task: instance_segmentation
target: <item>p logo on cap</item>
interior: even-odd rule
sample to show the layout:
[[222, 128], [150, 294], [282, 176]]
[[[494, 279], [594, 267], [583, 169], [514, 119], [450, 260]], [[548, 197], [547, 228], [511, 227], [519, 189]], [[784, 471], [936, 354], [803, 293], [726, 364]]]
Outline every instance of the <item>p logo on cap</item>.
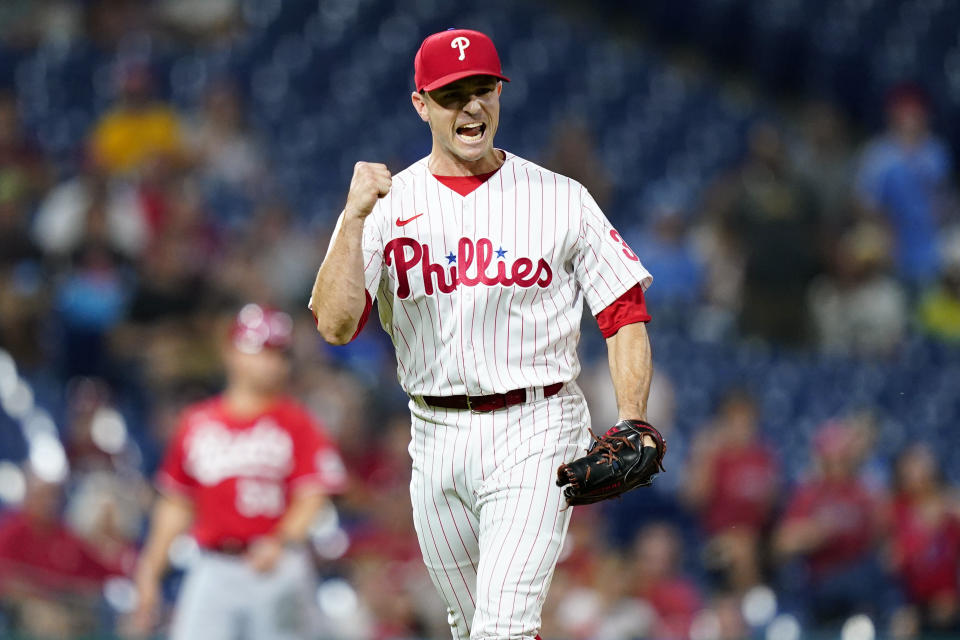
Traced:
[[462, 61], [465, 59], [465, 55], [464, 50], [471, 44], [468, 38], [461, 36], [453, 39], [451, 43], [451, 48], [459, 48], [460, 52], [458, 60]]
[[504, 81], [510, 81], [503, 74], [499, 57], [492, 40], [486, 35], [478, 31], [463, 29], [452, 29], [433, 34], [425, 39], [415, 57], [415, 83], [417, 91], [431, 91], [466, 77], [476, 75], [489, 75]]

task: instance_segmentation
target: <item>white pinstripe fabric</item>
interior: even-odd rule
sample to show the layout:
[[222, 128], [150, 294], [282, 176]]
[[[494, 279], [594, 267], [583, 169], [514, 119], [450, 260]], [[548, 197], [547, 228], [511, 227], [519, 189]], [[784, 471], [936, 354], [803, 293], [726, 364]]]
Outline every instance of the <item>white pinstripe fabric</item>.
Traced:
[[427, 568], [448, 609], [453, 638], [460, 640], [504, 638], [533, 640], [540, 628], [540, 614], [570, 517], [561, 493], [554, 483], [554, 470], [587, 446], [589, 414], [577, 385], [569, 383], [557, 396], [485, 414], [423, 407], [411, 402], [413, 474], [411, 488], [415, 524]]
[[[390, 193], [379, 201], [364, 224], [363, 241], [366, 291], [376, 300], [381, 323], [395, 344], [400, 384], [409, 395], [476, 395], [542, 386], [575, 379], [579, 372], [576, 350], [584, 299], [595, 315], [639, 282], [645, 289], [653, 279], [633, 253], [623, 243], [588, 192], [578, 183], [509, 153], [498, 173], [465, 197], [444, 186], [429, 173], [425, 158], [394, 176]], [[437, 272], [450, 284], [452, 269], [457, 269], [457, 278], [478, 277], [478, 245], [482, 240], [498, 250], [484, 273], [494, 277], [500, 267], [510, 276], [518, 260], [530, 260], [535, 274], [541, 261], [550, 268], [548, 285], [457, 284], [444, 292], [437, 287]], [[464, 240], [472, 247], [473, 261], [465, 271], [457, 249]], [[436, 266], [434, 275], [427, 275], [423, 263]], [[407, 269], [397, 267], [405, 259], [412, 261]]]
[[[584, 299], [596, 315], [639, 282], [645, 289], [653, 278], [624, 243], [582, 185], [507, 152], [504, 164], [490, 179], [463, 197], [431, 176], [425, 158], [394, 176], [390, 193], [378, 201], [364, 225], [362, 240], [366, 290], [377, 301], [381, 323], [396, 347], [399, 383], [411, 397], [491, 394], [526, 388], [531, 402], [486, 414], [432, 408], [411, 400], [413, 476], [411, 487], [415, 523], [427, 568], [448, 606], [454, 638], [533, 638], [539, 628], [541, 609], [569, 519], [560, 489], [554, 486], [555, 469], [587, 445], [588, 412], [574, 381], [581, 369], [576, 354]], [[555, 383], [567, 383], [560, 395], [542, 400], [542, 387]]]

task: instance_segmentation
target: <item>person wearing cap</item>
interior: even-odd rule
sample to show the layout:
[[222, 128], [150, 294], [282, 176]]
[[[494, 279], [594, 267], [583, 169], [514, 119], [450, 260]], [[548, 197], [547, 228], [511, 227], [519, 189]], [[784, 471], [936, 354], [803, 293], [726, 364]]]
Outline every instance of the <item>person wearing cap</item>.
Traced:
[[900, 605], [900, 596], [889, 570], [882, 561], [881, 546], [890, 526], [882, 509], [883, 493], [872, 490], [862, 475], [863, 464], [871, 446], [862, 426], [849, 419], [830, 419], [816, 430], [811, 441], [811, 460], [814, 465], [807, 477], [795, 486], [772, 533], [771, 550], [783, 610], [795, 615], [802, 622], [818, 628], [836, 624], [855, 614], [866, 614], [883, 627]]
[[931, 128], [932, 115], [930, 97], [921, 86], [908, 82], [893, 87], [886, 97], [887, 129], [868, 141], [860, 154], [855, 193], [861, 205], [888, 223], [893, 233], [893, 257], [898, 277], [909, 286], [914, 294], [935, 282], [942, 267], [937, 245], [942, 225], [949, 217], [954, 164], [950, 148]]
[[334, 344], [345, 344], [361, 330], [376, 299], [382, 325], [395, 345], [400, 385], [410, 397], [413, 517], [425, 563], [446, 608], [453, 638], [537, 638], [542, 608], [572, 512], [555, 480], [559, 466], [581, 455], [589, 442], [589, 411], [575, 380], [580, 370], [576, 349], [584, 299], [608, 342], [612, 377], [621, 419], [644, 420], [652, 372], [643, 292], [653, 279], [580, 183], [493, 146], [500, 119], [500, 96], [506, 81], [494, 42], [482, 32], [454, 28], [426, 37], [415, 57], [412, 106], [432, 135], [431, 154], [394, 176], [384, 164], [358, 161], [329, 250], [318, 272], [309, 304], [322, 337]]
[[135, 572], [138, 602], [130, 623], [132, 632], [147, 633], [156, 624], [161, 582], [173, 540], [188, 530], [200, 549], [181, 588], [172, 625], [171, 639], [209, 639], [235, 637], [242, 625], [252, 638], [316, 638], [314, 617], [315, 581], [306, 544], [308, 528], [330, 494], [343, 490], [346, 474], [335, 445], [306, 409], [285, 393], [290, 371], [289, 353], [293, 326], [289, 314], [250, 303], [236, 315], [223, 351], [227, 385], [221, 394], [185, 408], [156, 478], [159, 496], [153, 510], [149, 533]]

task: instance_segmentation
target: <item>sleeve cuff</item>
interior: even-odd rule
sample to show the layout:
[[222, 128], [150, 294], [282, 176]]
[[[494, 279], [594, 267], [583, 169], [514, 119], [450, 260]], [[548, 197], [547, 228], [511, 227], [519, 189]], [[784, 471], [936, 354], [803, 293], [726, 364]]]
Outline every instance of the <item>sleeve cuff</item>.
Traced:
[[343, 493], [346, 488], [346, 481], [331, 481], [320, 474], [316, 473], [301, 476], [290, 481], [290, 488], [291, 492], [302, 493], [322, 493], [330, 495]]
[[637, 283], [602, 311], [595, 316], [597, 320], [601, 333], [605, 339], [614, 336], [620, 328], [629, 324], [651, 321], [651, 317], [646, 308], [642, 284]]
[[161, 471], [157, 475], [155, 481], [155, 487], [160, 493], [173, 495], [188, 498], [192, 498], [194, 490], [191, 486], [183, 483], [175, 479], [166, 472]]

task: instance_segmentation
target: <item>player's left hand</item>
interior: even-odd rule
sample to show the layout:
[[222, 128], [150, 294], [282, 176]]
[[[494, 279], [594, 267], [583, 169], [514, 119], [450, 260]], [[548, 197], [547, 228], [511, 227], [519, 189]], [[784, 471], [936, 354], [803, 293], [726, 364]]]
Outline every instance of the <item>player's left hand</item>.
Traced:
[[588, 504], [619, 496], [632, 489], [651, 485], [658, 471], [663, 471], [662, 461], [666, 450], [666, 443], [662, 436], [654, 427], [642, 420], [622, 420], [600, 437], [594, 436], [594, 442], [585, 456], [560, 466], [557, 472], [557, 486], [564, 487], [564, 495], [569, 506]]
[[279, 538], [272, 536], [265, 536], [254, 541], [250, 546], [246, 553], [246, 562], [255, 570], [262, 573], [266, 573], [273, 570], [284, 550], [283, 542]]

